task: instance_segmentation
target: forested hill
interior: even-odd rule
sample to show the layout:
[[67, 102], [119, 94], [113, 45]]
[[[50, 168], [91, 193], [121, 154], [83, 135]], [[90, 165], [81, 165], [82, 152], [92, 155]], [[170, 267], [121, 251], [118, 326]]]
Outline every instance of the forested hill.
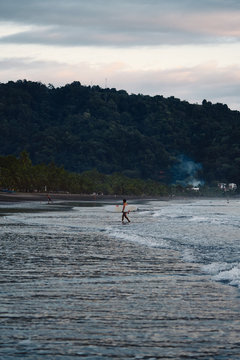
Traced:
[[118, 171], [129, 177], [148, 178], [169, 182], [189, 179], [195, 177], [208, 182], [225, 181], [239, 183], [240, 175], [240, 113], [229, 109], [227, 105], [211, 103], [205, 100], [200, 104], [191, 104], [173, 97], [167, 98], [160, 96], [129, 95], [125, 90], [103, 89], [97, 86], [82, 86], [78, 81], [55, 89], [52, 85], [46, 86], [40, 83], [25, 81], [10, 82], [0, 85], [0, 155], [18, 155], [24, 150], [28, 151], [33, 163], [48, 163], [52, 161], [58, 166], [63, 165], [66, 170], [80, 172], [94, 168], [103, 173], [110, 174]]

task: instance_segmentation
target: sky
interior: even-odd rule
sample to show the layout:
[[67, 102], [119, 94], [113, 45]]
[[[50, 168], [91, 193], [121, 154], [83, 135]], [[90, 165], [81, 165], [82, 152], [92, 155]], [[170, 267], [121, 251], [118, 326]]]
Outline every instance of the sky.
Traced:
[[122, 89], [134, 94], [173, 96], [182, 100], [201, 104], [203, 99], [216, 103], [224, 103], [234, 110], [240, 110], [240, 0], [234, 0], [70, 0], [0, 0], [0, 83], [22, 79], [41, 82], [45, 84], [52, 84], [56, 87], [78, 81], [83, 85], [97, 85], [110, 88]]

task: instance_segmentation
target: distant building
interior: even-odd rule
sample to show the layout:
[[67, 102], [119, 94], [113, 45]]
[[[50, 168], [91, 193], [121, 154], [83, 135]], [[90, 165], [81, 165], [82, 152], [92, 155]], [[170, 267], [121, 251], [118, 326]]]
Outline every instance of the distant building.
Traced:
[[189, 191], [196, 191], [196, 192], [200, 190], [200, 188], [196, 186], [189, 185], [186, 189]]
[[218, 187], [222, 190], [226, 191], [231, 190], [235, 190], [237, 189], [237, 185], [234, 183], [228, 183], [230, 184], [222, 183], [218, 183]]
[[218, 183], [218, 187], [222, 190], [226, 190], [227, 186], [227, 184], [225, 183]]
[[236, 190], [237, 189], [237, 185], [234, 183], [229, 183], [228, 186], [229, 190]]

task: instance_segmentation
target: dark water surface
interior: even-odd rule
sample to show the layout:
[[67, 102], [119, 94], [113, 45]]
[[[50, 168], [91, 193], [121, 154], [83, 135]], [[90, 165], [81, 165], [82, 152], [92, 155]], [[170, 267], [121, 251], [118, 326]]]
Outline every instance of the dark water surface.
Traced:
[[86, 206], [82, 204], [57, 204], [49, 206], [33, 203], [2, 206], [0, 224], [0, 359], [138, 359], [240, 359], [240, 303], [238, 283], [239, 279], [239, 247], [240, 243], [238, 201], [227, 205], [221, 201], [210, 202], [199, 202], [167, 203], [154, 202], [140, 204], [138, 212], [130, 214], [131, 224], [122, 227], [118, 214], [106, 212], [104, 206]]

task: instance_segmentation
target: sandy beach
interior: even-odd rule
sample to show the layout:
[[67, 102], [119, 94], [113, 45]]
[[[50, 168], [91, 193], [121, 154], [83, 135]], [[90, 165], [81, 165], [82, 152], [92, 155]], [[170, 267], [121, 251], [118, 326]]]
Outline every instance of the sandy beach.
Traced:
[[[79, 194], [57, 193], [49, 193], [50, 196], [53, 202], [54, 200], [67, 201], [88, 201], [105, 200], [118, 199], [122, 199], [122, 196], [104, 195], [99, 195]], [[0, 202], [11, 202], [32, 201], [47, 201], [47, 193], [8, 193], [0, 192]], [[127, 198], [131, 198], [131, 195], [130, 197]]]
[[[169, 200], [169, 196], [163, 196], [159, 197], [155, 196], [152, 197], [148, 196], [124, 195], [109, 195], [87, 194], [81, 194], [59, 193], [49, 193], [50, 196], [53, 202], [56, 201], [110, 201], [121, 200], [125, 198], [129, 200], [150, 200], [152, 199], [161, 201], [161, 200], [165, 201]], [[48, 201], [47, 193], [26, 193], [18, 192], [8, 193], [0, 192], [0, 203], [3, 202], [7, 203], [8, 202], [23, 202], [27, 201], [40, 202]]]

